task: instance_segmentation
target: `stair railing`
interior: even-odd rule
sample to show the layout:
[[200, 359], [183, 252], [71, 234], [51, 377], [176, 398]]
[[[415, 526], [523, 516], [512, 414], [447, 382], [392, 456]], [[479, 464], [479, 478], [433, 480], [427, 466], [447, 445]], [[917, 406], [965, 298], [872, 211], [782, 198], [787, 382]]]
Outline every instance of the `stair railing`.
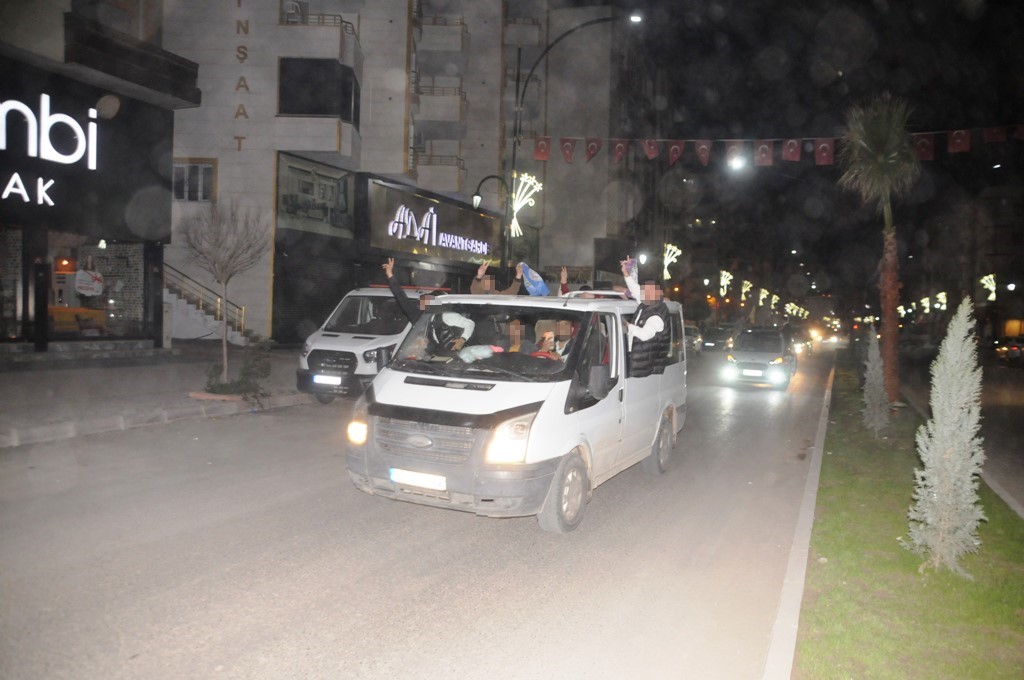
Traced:
[[245, 307], [223, 299], [219, 294], [172, 266], [164, 263], [163, 284], [166, 289], [195, 307], [204, 313], [211, 314], [216, 321], [221, 321], [227, 315], [228, 327], [240, 333], [245, 333]]

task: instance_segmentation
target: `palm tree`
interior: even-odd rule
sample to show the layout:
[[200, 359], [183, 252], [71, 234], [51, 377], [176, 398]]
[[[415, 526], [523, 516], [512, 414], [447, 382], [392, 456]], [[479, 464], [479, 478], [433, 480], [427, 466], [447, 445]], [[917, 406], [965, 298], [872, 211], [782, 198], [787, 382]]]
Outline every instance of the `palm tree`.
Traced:
[[907, 125], [910, 109], [907, 103], [897, 98], [882, 96], [865, 106], [855, 106], [848, 111], [839, 151], [839, 162], [844, 172], [839, 181], [839, 186], [858, 192], [865, 204], [876, 205], [884, 220], [882, 257], [879, 265], [881, 308], [881, 354], [883, 358], [885, 394], [890, 404], [899, 399], [898, 341], [898, 311], [900, 288], [896, 232], [893, 218], [892, 199], [908, 192], [920, 174], [920, 166]]

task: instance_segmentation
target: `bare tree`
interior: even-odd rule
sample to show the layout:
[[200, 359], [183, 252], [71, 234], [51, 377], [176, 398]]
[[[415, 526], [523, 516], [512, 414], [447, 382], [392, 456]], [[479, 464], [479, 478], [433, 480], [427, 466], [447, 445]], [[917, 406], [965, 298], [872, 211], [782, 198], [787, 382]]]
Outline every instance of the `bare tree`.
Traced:
[[[242, 210], [233, 199], [227, 208], [211, 203], [208, 210], [184, 218], [181, 224], [181, 232], [191, 258], [221, 286], [222, 298], [226, 304], [228, 284], [233, 277], [255, 266], [266, 252], [270, 225], [264, 221], [262, 215], [253, 215], [249, 209]], [[222, 315], [222, 350], [221, 383], [228, 383], [228, 316], [225, 311]]]

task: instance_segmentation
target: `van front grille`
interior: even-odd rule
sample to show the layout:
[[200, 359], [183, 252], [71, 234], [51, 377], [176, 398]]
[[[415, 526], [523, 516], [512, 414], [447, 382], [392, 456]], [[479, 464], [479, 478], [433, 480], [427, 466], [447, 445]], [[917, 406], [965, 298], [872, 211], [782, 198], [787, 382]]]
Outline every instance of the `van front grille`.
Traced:
[[311, 372], [318, 373], [347, 375], [354, 373], [357, 363], [355, 353], [325, 350], [313, 350], [308, 354], [307, 361]]
[[450, 463], [460, 463], [468, 460], [472, 453], [477, 439], [477, 431], [471, 428], [425, 423], [382, 417], [375, 417], [374, 422], [375, 443], [382, 452], [397, 454], [422, 460]]

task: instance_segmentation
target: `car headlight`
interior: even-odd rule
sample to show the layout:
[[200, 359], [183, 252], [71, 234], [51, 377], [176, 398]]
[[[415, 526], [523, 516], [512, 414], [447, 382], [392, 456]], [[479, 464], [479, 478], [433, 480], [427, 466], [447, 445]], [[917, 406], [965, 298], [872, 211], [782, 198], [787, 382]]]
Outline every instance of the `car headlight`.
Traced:
[[784, 363], [784, 358], [780, 356], [773, 359], [769, 362], [772, 366], [780, 365]]
[[346, 432], [349, 443], [355, 446], [360, 446], [366, 443], [368, 436], [368, 411], [365, 399], [364, 397], [360, 397], [354, 406]]
[[535, 412], [505, 421], [496, 427], [486, 448], [485, 462], [495, 464], [522, 463], [525, 459], [527, 451], [527, 446], [532, 424], [536, 416]]
[[801, 354], [804, 350], [804, 344], [800, 343], [796, 343], [794, 346], [794, 353], [797, 354]]
[[365, 351], [362, 356], [365, 362], [372, 363], [376, 362], [378, 353], [382, 349], [388, 349], [393, 355], [396, 346], [394, 344], [384, 348], [378, 348]]
[[737, 362], [734, 356], [731, 353], [726, 355], [726, 360], [731, 363], [737, 363]]

